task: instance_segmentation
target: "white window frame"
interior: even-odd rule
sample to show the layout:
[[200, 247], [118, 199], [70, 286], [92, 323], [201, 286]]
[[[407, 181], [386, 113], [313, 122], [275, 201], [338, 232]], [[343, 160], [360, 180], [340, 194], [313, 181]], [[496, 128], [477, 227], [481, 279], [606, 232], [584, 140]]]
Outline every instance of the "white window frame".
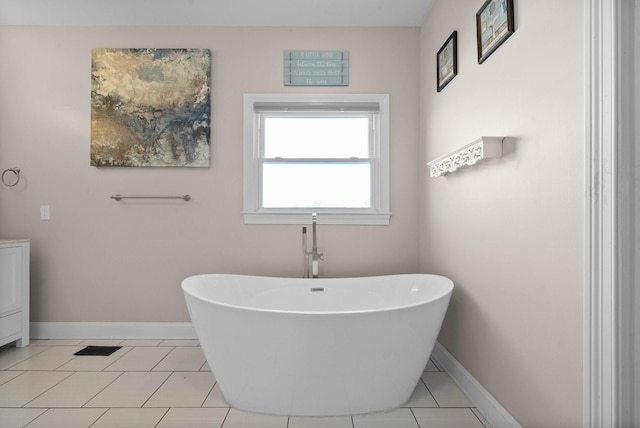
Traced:
[[[245, 224], [309, 224], [312, 212], [318, 213], [318, 223], [327, 224], [385, 225], [390, 223], [389, 121], [389, 94], [244, 94], [243, 134], [244, 150], [244, 185], [243, 214]], [[372, 191], [371, 208], [265, 208], [260, 205], [260, 190], [261, 138], [260, 125], [261, 109], [266, 106], [286, 109], [304, 106], [312, 109], [328, 106], [353, 110], [359, 106], [372, 106], [376, 106], [378, 111], [374, 116], [374, 133], [371, 157], [372, 177], [371, 181]]]

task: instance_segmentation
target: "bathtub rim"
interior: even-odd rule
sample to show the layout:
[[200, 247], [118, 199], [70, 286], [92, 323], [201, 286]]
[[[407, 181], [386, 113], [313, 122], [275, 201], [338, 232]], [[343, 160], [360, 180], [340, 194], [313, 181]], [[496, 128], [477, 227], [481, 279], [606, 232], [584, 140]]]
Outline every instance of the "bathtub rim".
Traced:
[[[369, 276], [326, 278], [313, 279], [309, 278], [286, 277], [257, 275], [213, 273], [206, 274], [198, 274], [187, 277], [181, 281], [181, 288], [185, 294], [187, 294], [193, 298], [207, 303], [237, 310], [287, 315], [327, 316], [361, 314], [369, 314], [385, 312], [405, 310], [418, 307], [424, 305], [443, 299], [450, 299], [454, 288], [454, 282], [449, 278], [442, 275], [417, 273], [403, 274], [393, 274]], [[297, 282], [308, 281], [328, 282], [374, 278], [408, 277], [408, 276], [437, 278], [446, 282], [446, 289], [434, 296], [410, 304], [368, 309], [329, 311], [317, 311], [287, 310], [263, 308], [226, 303], [211, 299], [194, 293], [187, 289], [188, 286], [187, 281], [192, 279], [211, 276], [220, 277], [233, 277], [238, 278], [247, 277], [257, 279], [263, 278], [274, 279], [283, 279], [292, 280]]]

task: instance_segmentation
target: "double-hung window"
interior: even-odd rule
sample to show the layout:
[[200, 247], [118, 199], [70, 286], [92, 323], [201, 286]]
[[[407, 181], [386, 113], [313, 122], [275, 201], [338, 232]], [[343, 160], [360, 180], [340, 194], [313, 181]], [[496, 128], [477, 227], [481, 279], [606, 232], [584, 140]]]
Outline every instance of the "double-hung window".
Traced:
[[309, 224], [311, 213], [317, 213], [319, 222], [331, 224], [389, 224], [389, 95], [360, 95], [338, 94], [315, 95], [297, 94], [246, 94], [244, 98], [244, 215], [246, 224]]

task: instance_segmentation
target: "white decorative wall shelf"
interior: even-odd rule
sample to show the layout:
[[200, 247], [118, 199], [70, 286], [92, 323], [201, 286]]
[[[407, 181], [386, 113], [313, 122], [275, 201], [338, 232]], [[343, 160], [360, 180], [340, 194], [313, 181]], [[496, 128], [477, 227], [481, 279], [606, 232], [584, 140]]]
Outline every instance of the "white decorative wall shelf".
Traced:
[[502, 156], [502, 144], [505, 137], [490, 137], [484, 136], [479, 139], [456, 149], [427, 163], [430, 168], [430, 177], [438, 177], [454, 171], [463, 166], [471, 166], [484, 159], [491, 158], [498, 158]]

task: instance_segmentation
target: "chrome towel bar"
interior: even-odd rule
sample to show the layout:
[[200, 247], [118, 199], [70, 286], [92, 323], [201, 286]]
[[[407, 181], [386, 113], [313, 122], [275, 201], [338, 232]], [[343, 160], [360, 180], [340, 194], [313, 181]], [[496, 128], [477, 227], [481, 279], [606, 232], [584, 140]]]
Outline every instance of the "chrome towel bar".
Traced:
[[123, 199], [181, 199], [185, 201], [191, 200], [191, 195], [187, 194], [179, 196], [128, 196], [122, 195], [116, 194], [118, 195], [111, 195], [110, 198], [119, 201]]

